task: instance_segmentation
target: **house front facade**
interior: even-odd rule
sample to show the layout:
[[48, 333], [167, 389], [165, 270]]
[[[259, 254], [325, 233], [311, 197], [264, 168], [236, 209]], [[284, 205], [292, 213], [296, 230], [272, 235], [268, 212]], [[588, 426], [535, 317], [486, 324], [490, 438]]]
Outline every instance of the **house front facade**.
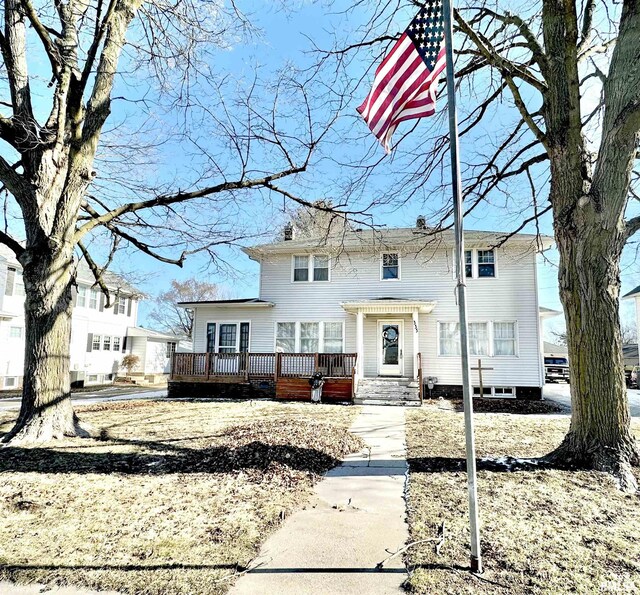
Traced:
[[[431, 386], [431, 395], [455, 395], [461, 392], [461, 370], [453, 260], [454, 234], [445, 231], [436, 235], [418, 227], [377, 231], [351, 231], [326, 241], [291, 239], [244, 249], [247, 255], [260, 264], [260, 291], [257, 299], [182, 304], [194, 312], [194, 354], [214, 354], [208, 360], [232, 359], [234, 353], [276, 354], [285, 370], [274, 371], [276, 379], [298, 360], [300, 378], [317, 369], [331, 377], [330, 362], [337, 362], [338, 375], [354, 382], [368, 378], [407, 378]], [[475, 231], [465, 233], [469, 331], [472, 366], [481, 369], [484, 395], [505, 397], [540, 398], [544, 380], [536, 271], [536, 256], [541, 244], [533, 235], [515, 235], [498, 248], [500, 233]], [[331, 354], [344, 354], [353, 359], [353, 370], [344, 370], [351, 362]], [[218, 381], [225, 375], [210, 368], [207, 375]], [[479, 371], [472, 371], [472, 379], [479, 392]], [[251, 380], [251, 364], [244, 379]], [[258, 376], [268, 376], [268, 366]], [[185, 380], [189, 375], [175, 374]]]
[[[116, 301], [110, 308], [105, 308], [105, 297], [98, 287], [93, 287], [94, 280], [91, 273], [84, 263], [79, 263], [77, 275], [77, 288], [74, 292], [70, 352], [70, 372], [72, 385], [97, 385], [112, 382], [118, 370], [120, 362], [126, 348], [127, 329], [136, 324], [140, 293], [115, 274], [106, 273], [105, 280]], [[25, 288], [22, 276], [22, 268], [11, 251], [0, 245], [0, 390], [12, 390], [21, 388], [23, 377], [25, 342], [25, 319], [24, 312]]]

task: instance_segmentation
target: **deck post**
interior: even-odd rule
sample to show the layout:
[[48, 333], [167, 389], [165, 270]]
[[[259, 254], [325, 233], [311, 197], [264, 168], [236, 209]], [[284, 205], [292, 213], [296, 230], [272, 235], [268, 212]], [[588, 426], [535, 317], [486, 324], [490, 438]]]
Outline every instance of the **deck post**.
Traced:
[[356, 322], [356, 346], [357, 358], [356, 362], [358, 375], [362, 378], [364, 376], [363, 372], [364, 356], [364, 314], [362, 310], [358, 310]]
[[278, 378], [281, 364], [281, 355], [283, 355], [279, 352], [276, 352], [275, 356], [274, 375], [274, 381], [277, 383]]
[[414, 380], [418, 380], [418, 367], [420, 363], [418, 356], [419, 350], [419, 314], [417, 308], [412, 312], [413, 332], [413, 337], [414, 367], [414, 371], [413, 376]]
[[207, 380], [209, 380], [210, 374], [210, 352], [208, 351], [206, 352], [205, 363], [205, 375]]

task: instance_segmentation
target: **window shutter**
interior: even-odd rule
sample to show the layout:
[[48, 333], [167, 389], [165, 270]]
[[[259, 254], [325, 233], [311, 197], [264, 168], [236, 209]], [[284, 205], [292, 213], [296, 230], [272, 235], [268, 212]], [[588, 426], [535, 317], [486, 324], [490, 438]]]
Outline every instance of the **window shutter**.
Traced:
[[122, 346], [122, 352], [124, 352], [126, 351], [127, 343], [127, 337], [126, 335], [123, 339]]
[[132, 308], [132, 304], [133, 298], [129, 296], [128, 301], [127, 316], [130, 317], [131, 315]]
[[87, 346], [87, 352], [92, 352], [93, 337], [93, 333], [88, 333]]
[[7, 272], [5, 290], [5, 295], [9, 296], [13, 296], [14, 285], [15, 281], [16, 269], [12, 267], [8, 267]]
[[105, 298], [104, 293], [101, 293], [100, 296], [100, 300], [99, 311], [102, 312], [104, 311]]

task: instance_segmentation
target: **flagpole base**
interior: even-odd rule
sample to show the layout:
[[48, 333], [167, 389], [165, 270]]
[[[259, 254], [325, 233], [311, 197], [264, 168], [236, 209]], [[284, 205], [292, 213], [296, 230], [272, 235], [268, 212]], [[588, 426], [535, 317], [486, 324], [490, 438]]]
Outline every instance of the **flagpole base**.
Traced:
[[470, 562], [471, 572], [475, 574], [482, 574], [483, 572], [481, 561], [478, 557], [474, 556], [470, 556]]

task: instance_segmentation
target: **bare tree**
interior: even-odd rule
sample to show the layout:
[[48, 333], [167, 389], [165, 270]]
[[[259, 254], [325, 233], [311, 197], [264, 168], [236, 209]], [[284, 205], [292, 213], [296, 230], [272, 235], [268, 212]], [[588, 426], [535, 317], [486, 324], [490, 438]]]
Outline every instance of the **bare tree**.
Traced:
[[216, 284], [198, 280], [194, 277], [183, 281], [172, 280], [170, 289], [159, 294], [154, 300], [154, 307], [148, 317], [161, 329], [179, 336], [192, 337], [193, 323], [193, 312], [176, 304], [180, 302], [190, 302], [226, 299], [228, 294]]
[[[540, 0], [513, 7], [512, 1], [460, 2], [455, 17], [457, 36], [457, 84], [461, 101], [461, 125], [465, 210], [468, 215], [488, 202], [506, 209], [515, 233], [551, 214], [559, 253], [559, 283], [566, 319], [569, 356], [572, 368], [572, 416], [570, 430], [561, 446], [545, 459], [550, 463], [599, 469], [616, 475], [624, 489], [636, 490], [636, 481], [629, 467], [640, 464], [639, 450], [630, 430], [630, 416], [624, 380], [619, 312], [620, 264], [623, 247], [640, 228], [640, 217], [625, 217], [629, 201], [640, 198], [639, 144], [640, 112], [640, 1], [628, 0], [610, 4], [587, 0]], [[441, 117], [421, 122], [420, 134], [410, 135], [415, 125], [397, 142], [392, 163], [373, 148], [361, 163], [354, 164], [349, 189], [363, 188], [382, 171], [389, 177], [389, 190], [381, 195], [381, 202], [440, 204], [430, 217], [436, 232], [451, 225], [451, 205], [437, 197], [449, 195], [442, 169], [447, 162], [448, 142]], [[333, 59], [348, 70], [356, 60], [375, 66], [398, 36], [396, 15], [408, 8], [409, 15], [420, 2], [399, 0], [389, 3], [357, 3], [346, 10], [349, 16], [371, 9], [357, 35], [351, 33], [348, 43], [322, 53], [323, 64]], [[358, 96], [363, 97], [366, 91], [362, 84]]]
[[[636, 329], [632, 326], [623, 324], [620, 328], [622, 345], [626, 345], [633, 344], [637, 343], [638, 339]], [[555, 339], [559, 345], [567, 345], [567, 334], [566, 329], [565, 331], [553, 332]]]
[[313, 202], [311, 206], [303, 205], [297, 205], [297, 207], [289, 210], [288, 214], [292, 228], [297, 238], [316, 238], [320, 239], [335, 236], [339, 237], [352, 227], [348, 218], [343, 212], [336, 211], [332, 202], [325, 200], [319, 200]]
[[[238, 226], [240, 215], [247, 211], [247, 191], [289, 196], [281, 180], [299, 180], [330, 123], [317, 115], [306, 91], [312, 80], [272, 75], [264, 86], [255, 78], [236, 94], [230, 93], [234, 84], [215, 72], [215, 49], [242, 38], [251, 25], [235, 4], [204, 0], [167, 1], [111, 0], [49, 2], [42, 0], [5, 0], [0, 10], [5, 29], [0, 34], [0, 139], [4, 145], [0, 161], [0, 182], [8, 193], [14, 220], [6, 222], [0, 240], [14, 251], [23, 268], [26, 292], [26, 350], [22, 407], [16, 424], [3, 441], [43, 441], [63, 436], [89, 436], [74, 413], [69, 398], [69, 353], [72, 292], [78, 255], [87, 261], [109, 302], [109, 294], [101, 275], [118, 249], [140, 250], [160, 261], [181, 266], [188, 254], [205, 249], [216, 263], [218, 244], [232, 243], [250, 233]], [[188, 167], [159, 174], [152, 153], [188, 139], [191, 150]], [[172, 134], [163, 135], [166, 121], [152, 125], [160, 113], [180, 120]], [[110, 127], [106, 125], [117, 102], [119, 115]]]

